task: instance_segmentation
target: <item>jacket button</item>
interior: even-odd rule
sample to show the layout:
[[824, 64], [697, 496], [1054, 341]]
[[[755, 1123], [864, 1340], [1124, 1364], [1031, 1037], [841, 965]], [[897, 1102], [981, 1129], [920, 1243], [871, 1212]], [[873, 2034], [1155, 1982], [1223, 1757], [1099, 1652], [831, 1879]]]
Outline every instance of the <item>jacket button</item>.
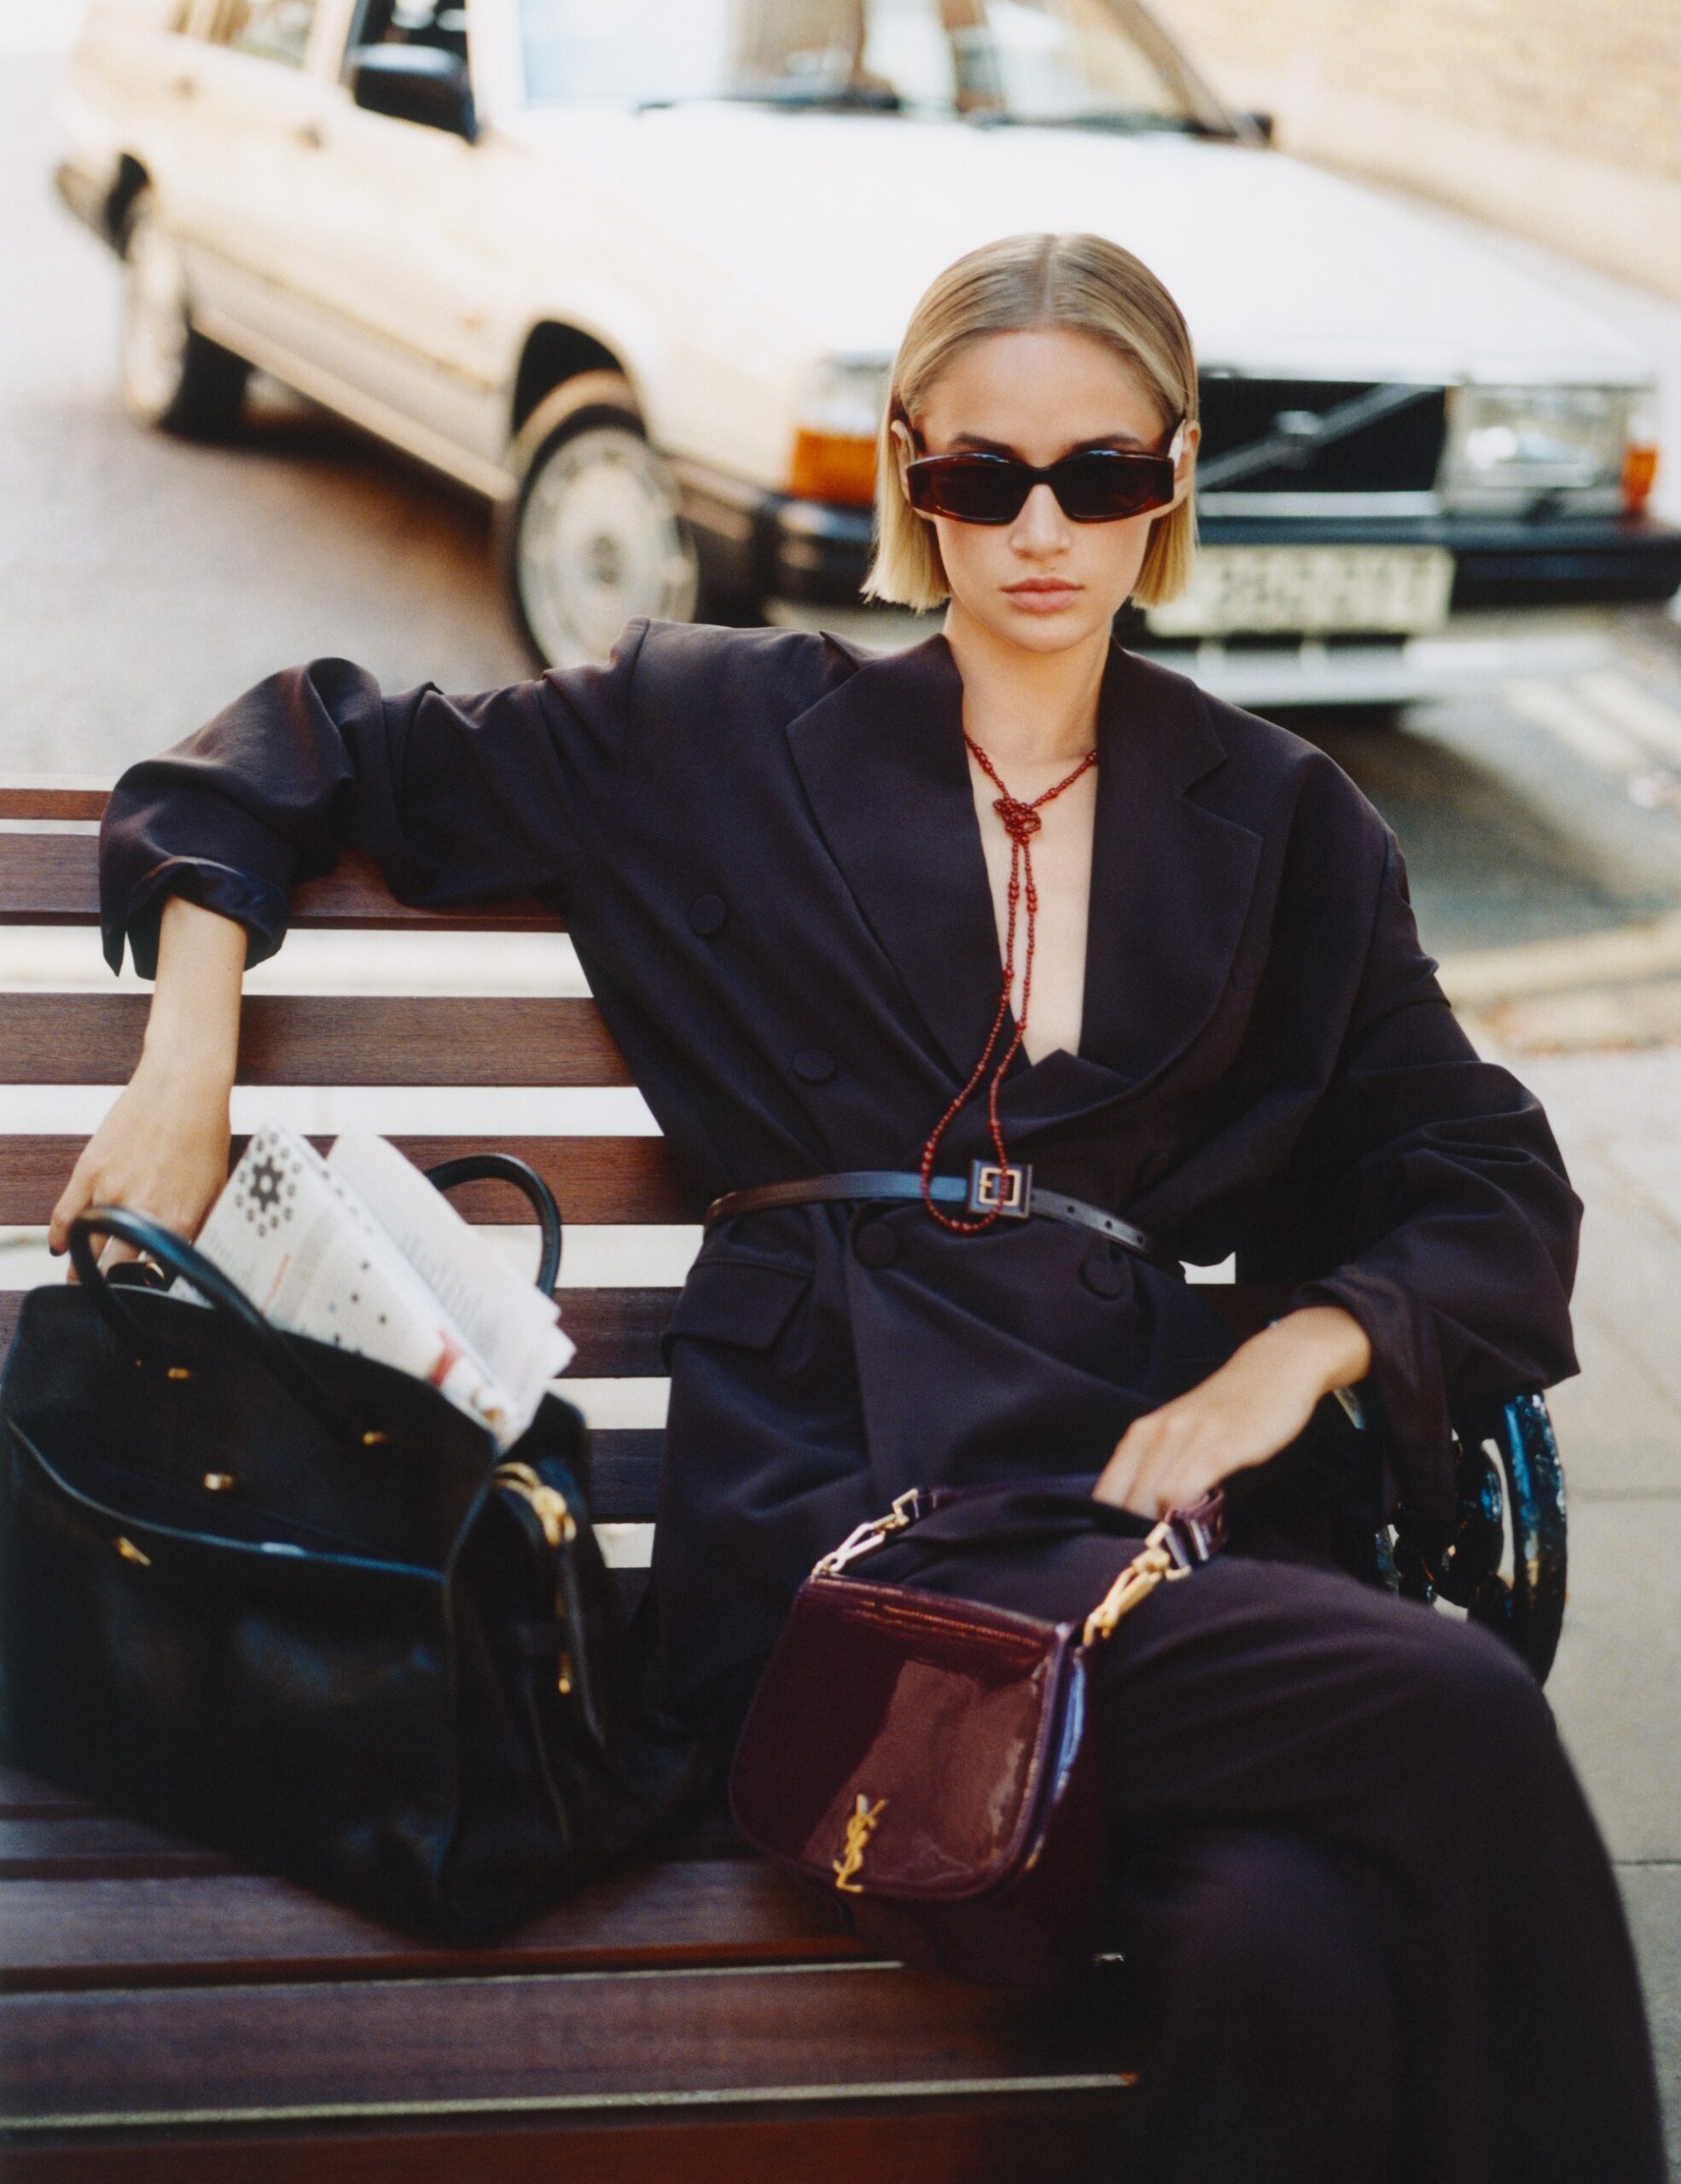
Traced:
[[853, 1238], [853, 1250], [858, 1263], [872, 1269], [883, 1269], [892, 1264], [899, 1254], [899, 1241], [897, 1234], [886, 1222], [878, 1218], [867, 1218], [856, 1228]]
[[1087, 1257], [1080, 1268], [1081, 1280], [1091, 1292], [1102, 1298], [1114, 1299], [1126, 1293], [1131, 1283], [1131, 1269], [1102, 1248]]
[[689, 912], [689, 921], [694, 931], [702, 937], [713, 937], [721, 931], [727, 921], [727, 907], [723, 898], [716, 894], [702, 894], [691, 903]]
[[834, 1055], [818, 1047], [801, 1050], [794, 1055], [791, 1065], [794, 1074], [803, 1082], [814, 1085], [826, 1083], [835, 1076], [837, 1066]]

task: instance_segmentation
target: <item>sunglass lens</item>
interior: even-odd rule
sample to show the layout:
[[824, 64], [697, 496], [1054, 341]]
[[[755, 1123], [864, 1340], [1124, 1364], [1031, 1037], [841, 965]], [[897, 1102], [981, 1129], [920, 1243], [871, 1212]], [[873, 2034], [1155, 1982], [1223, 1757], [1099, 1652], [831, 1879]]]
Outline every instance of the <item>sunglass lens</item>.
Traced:
[[923, 496], [915, 504], [932, 513], [968, 522], [1000, 523], [1011, 520], [1025, 497], [1026, 482], [1020, 465], [1004, 462], [976, 462], [962, 460], [945, 463], [923, 473], [919, 480]]
[[1089, 521], [1118, 520], [1163, 506], [1172, 497], [1174, 467], [1167, 457], [1108, 454], [1096, 451], [1068, 457], [1059, 466], [1056, 488], [1059, 499], [1070, 520]]

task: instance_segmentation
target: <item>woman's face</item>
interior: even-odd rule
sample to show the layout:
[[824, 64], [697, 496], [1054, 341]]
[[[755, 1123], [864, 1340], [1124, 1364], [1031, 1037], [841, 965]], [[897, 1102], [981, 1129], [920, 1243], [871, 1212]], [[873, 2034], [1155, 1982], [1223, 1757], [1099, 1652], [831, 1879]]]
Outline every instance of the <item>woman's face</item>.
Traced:
[[[1132, 370], [1111, 347], [1094, 337], [1067, 328], [1046, 328], [989, 334], [963, 349], [934, 384], [917, 419], [924, 443], [919, 451], [901, 421], [893, 424], [901, 470], [919, 452], [933, 456], [978, 448], [1015, 455], [1034, 467], [1047, 467], [1073, 450], [1094, 446], [1160, 451], [1170, 423]], [[1102, 523], [1074, 523], [1066, 516], [1048, 483], [1034, 485], [1013, 524], [981, 526], [941, 516], [918, 516], [934, 526], [954, 608], [1017, 647], [1043, 653], [1056, 652], [1105, 632], [1138, 579], [1152, 524], [1167, 510]], [[1175, 506], [1188, 491], [1197, 430], [1191, 425], [1184, 433]]]

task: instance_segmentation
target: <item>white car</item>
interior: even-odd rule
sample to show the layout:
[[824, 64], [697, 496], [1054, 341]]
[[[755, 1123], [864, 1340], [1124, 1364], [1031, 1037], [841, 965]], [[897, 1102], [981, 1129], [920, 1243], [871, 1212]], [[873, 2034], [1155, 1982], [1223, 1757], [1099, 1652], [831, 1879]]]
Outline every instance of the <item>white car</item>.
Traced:
[[1408, 698], [1553, 628], [1572, 602], [1667, 598], [1681, 583], [1681, 535], [1646, 512], [1655, 457], [1651, 368], [1620, 336], [1433, 223], [1270, 148], [1264, 121], [1226, 113], [1166, 35], [1130, 0], [94, 0], [61, 96], [63, 197], [125, 259], [124, 390], [137, 416], [189, 435], [233, 430], [253, 364], [497, 501], [511, 600], [536, 653], [560, 664], [601, 658], [633, 614], [822, 623], [891, 644], [917, 625], [862, 607], [877, 424], [890, 357], [914, 300], [937, 270], [983, 239], [1027, 229], [1100, 230], [1149, 262], [1185, 308], [1201, 362], [1201, 560], [1192, 593], [1122, 631], [1242, 702]]

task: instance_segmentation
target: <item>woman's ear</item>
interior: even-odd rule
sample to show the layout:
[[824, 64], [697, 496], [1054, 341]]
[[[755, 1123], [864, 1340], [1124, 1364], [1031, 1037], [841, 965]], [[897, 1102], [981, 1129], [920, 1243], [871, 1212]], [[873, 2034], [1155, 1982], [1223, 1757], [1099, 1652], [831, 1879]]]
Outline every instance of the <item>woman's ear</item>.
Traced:
[[909, 428], [903, 420], [896, 417], [890, 421], [901, 491], [909, 502], [909, 494], [905, 474], [907, 465], [916, 456], [915, 442]]
[[1195, 473], [1195, 456], [1201, 437], [1200, 422], [1187, 420], [1182, 421], [1175, 433], [1167, 451], [1173, 459], [1175, 466], [1175, 489], [1172, 501], [1159, 513], [1164, 514], [1184, 502], [1190, 490]]

